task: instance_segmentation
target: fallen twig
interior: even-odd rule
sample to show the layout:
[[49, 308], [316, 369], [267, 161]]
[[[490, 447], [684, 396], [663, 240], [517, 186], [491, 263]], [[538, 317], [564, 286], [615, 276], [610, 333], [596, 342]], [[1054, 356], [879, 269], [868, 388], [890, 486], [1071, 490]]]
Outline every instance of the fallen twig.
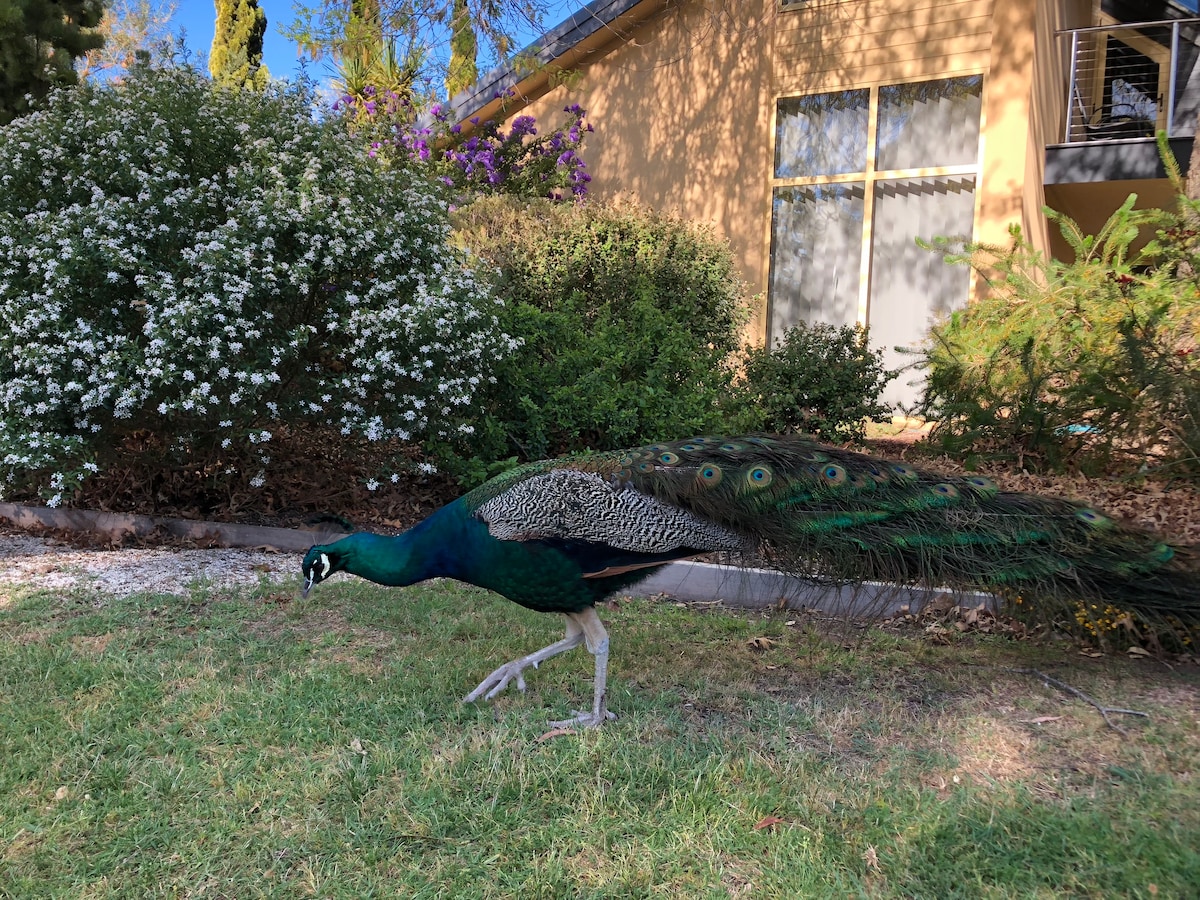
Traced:
[[1062, 681], [1033, 668], [1000, 667], [1017, 674], [1032, 675], [1041, 679], [1045, 683], [1056, 687], [1086, 702], [1096, 708], [1108, 726], [1122, 735], [1127, 735], [1126, 731], [1110, 719], [1109, 713], [1143, 717], [1149, 719], [1149, 713], [1143, 711], [1105, 706], [1086, 693]]

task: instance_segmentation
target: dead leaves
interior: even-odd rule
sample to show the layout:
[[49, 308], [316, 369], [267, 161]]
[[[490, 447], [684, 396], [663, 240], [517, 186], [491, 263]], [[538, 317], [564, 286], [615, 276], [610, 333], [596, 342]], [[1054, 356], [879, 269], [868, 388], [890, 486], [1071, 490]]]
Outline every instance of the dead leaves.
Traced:
[[932, 604], [914, 612], [908, 606], [902, 607], [895, 615], [880, 623], [885, 627], [921, 626], [934, 644], [950, 644], [954, 635], [963, 633], [1002, 634], [1021, 640], [1031, 635], [1030, 629], [1022, 622], [1011, 617], [998, 615], [982, 604], [974, 607], [946, 606]]

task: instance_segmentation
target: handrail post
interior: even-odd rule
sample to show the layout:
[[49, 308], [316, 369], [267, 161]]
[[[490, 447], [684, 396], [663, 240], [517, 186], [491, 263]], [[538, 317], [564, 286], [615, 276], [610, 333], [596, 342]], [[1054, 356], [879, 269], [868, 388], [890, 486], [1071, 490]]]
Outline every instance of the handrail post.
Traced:
[[1077, 90], [1077, 72], [1079, 41], [1079, 32], [1074, 30], [1071, 34], [1071, 51], [1069, 84], [1066, 105], [1064, 143], [1071, 142], [1072, 121], [1074, 113], [1074, 100]]
[[1166, 129], [1168, 137], [1171, 136], [1174, 123], [1174, 112], [1177, 77], [1180, 28], [1179, 22], [1175, 22], [1172, 27], [1171, 43], [1169, 64], [1170, 66], [1167, 104]]

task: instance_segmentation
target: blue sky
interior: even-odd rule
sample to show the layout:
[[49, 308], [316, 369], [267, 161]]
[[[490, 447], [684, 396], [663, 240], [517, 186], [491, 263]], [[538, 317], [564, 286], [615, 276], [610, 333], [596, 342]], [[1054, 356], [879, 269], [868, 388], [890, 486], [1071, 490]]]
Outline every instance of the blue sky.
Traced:
[[[268, 22], [264, 43], [264, 61], [272, 77], [293, 77], [299, 73], [299, 59], [296, 45], [281, 35], [281, 28], [289, 28], [296, 18], [293, 8], [293, 0], [259, 0], [258, 5], [265, 12]], [[215, 24], [215, 4], [210, 0], [177, 0], [176, 11], [170, 23], [170, 30], [176, 34], [181, 28], [186, 30], [187, 46], [192, 52], [202, 56], [206, 63], [211, 46]], [[547, 14], [543, 28], [551, 28], [574, 11], [585, 4], [588, 0], [552, 0], [546, 4]], [[325, 64], [308, 62], [308, 74], [319, 81], [324, 79], [330, 74]], [[533, 41], [541, 31], [530, 28], [516, 37], [518, 47], [522, 47]]]

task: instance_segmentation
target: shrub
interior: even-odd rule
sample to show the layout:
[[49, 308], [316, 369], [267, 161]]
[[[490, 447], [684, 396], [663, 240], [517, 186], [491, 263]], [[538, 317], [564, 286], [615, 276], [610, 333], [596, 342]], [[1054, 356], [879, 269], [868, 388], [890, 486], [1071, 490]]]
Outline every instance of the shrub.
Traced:
[[[1200, 471], [1200, 368], [1195, 337], [1200, 321], [1200, 282], [1197, 278], [1196, 231], [1188, 224], [1198, 207], [1181, 196], [1179, 211], [1134, 211], [1132, 195], [1096, 236], [1085, 236], [1071, 219], [1048, 210], [1075, 253], [1072, 263], [1047, 259], [1030, 248], [1015, 229], [1011, 247], [1000, 249], [973, 245], [951, 261], [967, 262], [991, 278], [991, 290], [934, 332], [923, 412], [939, 422], [933, 435], [946, 449], [1014, 460], [1024, 467], [1041, 469], [1168, 466], [1174, 471]], [[1157, 228], [1158, 238], [1136, 253], [1132, 248], [1140, 229]]]
[[530, 459], [574, 450], [614, 448], [709, 430], [719, 423], [718, 405], [731, 380], [730, 360], [744, 316], [743, 289], [727, 246], [699, 227], [627, 204], [521, 204], [501, 198], [485, 198], [460, 213], [462, 240], [500, 270], [497, 290], [506, 302], [501, 317], [505, 331], [523, 337], [524, 345], [497, 367], [497, 382], [481, 406], [479, 455], [490, 461], [515, 454]]
[[556, 200], [582, 200], [591, 179], [580, 152], [585, 136], [594, 130], [586, 120], [586, 112], [577, 103], [565, 107], [566, 123], [539, 134], [540, 127], [532, 115], [518, 115], [506, 131], [501, 122], [471, 118], [467, 132], [451, 116], [451, 110], [436, 103], [423, 114], [407, 98], [392, 92], [378, 93], [368, 87], [363, 96], [344, 96], [333, 105], [353, 133], [368, 143], [370, 156], [417, 165], [448, 188], [456, 202], [465, 203], [480, 195], [500, 195]]
[[859, 326], [799, 325], [789, 330], [775, 347], [748, 348], [744, 354], [744, 376], [734, 394], [736, 403], [730, 418], [738, 431], [799, 432], [815, 435], [829, 441], [861, 441], [865, 436], [865, 421], [891, 421], [892, 409], [878, 401], [884, 387], [898, 372], [884, 369], [882, 351], [870, 347], [867, 331]]
[[422, 181], [402, 166], [381, 167], [364, 156], [341, 127], [313, 122], [310, 97], [297, 88], [272, 87], [264, 93], [220, 89], [189, 69], [154, 71], [142, 67], [122, 84], [59, 92], [45, 109], [0, 129], [0, 393], [0, 473], [9, 487], [42, 488], [55, 504], [73, 482], [149, 430], [176, 460], [199, 460], [210, 466], [266, 465], [273, 428], [311, 424], [373, 439], [450, 439], [465, 423], [477, 390], [513, 343], [498, 327], [496, 302], [447, 241], [446, 213]]

